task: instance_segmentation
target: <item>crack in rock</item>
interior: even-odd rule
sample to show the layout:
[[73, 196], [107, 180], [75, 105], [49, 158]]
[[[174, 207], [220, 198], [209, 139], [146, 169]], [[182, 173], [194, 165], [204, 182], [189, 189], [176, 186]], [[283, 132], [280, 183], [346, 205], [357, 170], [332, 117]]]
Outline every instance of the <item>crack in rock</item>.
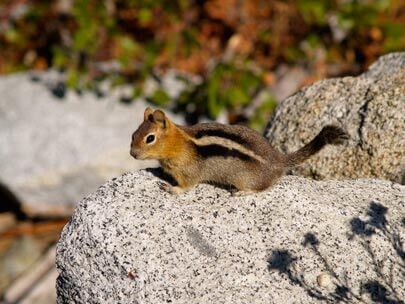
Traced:
[[373, 99], [374, 96], [369, 94], [370, 92], [370, 87], [368, 87], [365, 93], [365, 101], [363, 105], [359, 108], [359, 115], [360, 119], [359, 126], [357, 131], [359, 138], [359, 144], [360, 148], [364, 150], [365, 149], [364, 144], [364, 142], [363, 137], [364, 139], [363, 129], [366, 117], [367, 117], [369, 104]]

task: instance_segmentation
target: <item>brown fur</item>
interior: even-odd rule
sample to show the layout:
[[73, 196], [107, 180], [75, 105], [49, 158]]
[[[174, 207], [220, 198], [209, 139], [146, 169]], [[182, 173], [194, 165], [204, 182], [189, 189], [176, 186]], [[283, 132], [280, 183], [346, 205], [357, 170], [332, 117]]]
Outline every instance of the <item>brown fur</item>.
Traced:
[[[241, 191], [248, 192], [265, 190], [273, 185], [285, 172], [289, 168], [298, 164], [319, 151], [327, 144], [340, 144], [348, 137], [340, 128], [333, 126], [327, 126], [308, 144], [299, 150], [291, 154], [285, 155], [272, 148], [266, 139], [255, 131], [245, 126], [210, 123], [199, 124], [192, 126], [179, 126], [174, 124], [159, 110], [154, 111], [147, 107], [144, 116], [144, 121], [134, 133], [132, 137], [131, 150], [131, 155], [138, 159], [157, 159], [165, 171], [176, 179], [178, 186], [170, 189], [172, 192], [179, 193], [201, 182], [211, 182], [226, 185], [230, 185]], [[153, 143], [146, 143], [146, 138], [151, 134], [156, 137]]]

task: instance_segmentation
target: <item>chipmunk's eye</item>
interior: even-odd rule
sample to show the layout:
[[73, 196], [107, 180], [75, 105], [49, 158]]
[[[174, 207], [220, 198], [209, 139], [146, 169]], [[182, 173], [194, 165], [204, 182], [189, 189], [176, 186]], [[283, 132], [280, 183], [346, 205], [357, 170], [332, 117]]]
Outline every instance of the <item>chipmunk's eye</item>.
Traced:
[[151, 134], [147, 136], [146, 139], [146, 143], [149, 144], [153, 142], [154, 142], [155, 139], [155, 135]]

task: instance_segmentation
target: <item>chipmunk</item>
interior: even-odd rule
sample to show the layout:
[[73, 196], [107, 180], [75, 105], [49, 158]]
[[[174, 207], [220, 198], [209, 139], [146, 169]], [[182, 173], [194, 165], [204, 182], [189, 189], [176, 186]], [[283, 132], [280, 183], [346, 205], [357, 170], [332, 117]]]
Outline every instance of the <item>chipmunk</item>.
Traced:
[[174, 124], [161, 110], [153, 110], [148, 107], [144, 113], [144, 121], [133, 134], [130, 153], [135, 159], [155, 159], [159, 161], [164, 171], [173, 177], [177, 182], [176, 187], [163, 183], [163, 188], [174, 194], [179, 194], [202, 182], [210, 182], [218, 184], [232, 186], [238, 190], [234, 195], [244, 195], [265, 190], [275, 184], [278, 179], [289, 169], [299, 164], [322, 149], [327, 144], [340, 145], [349, 137], [343, 130], [335, 126], [326, 126], [315, 138], [302, 148], [290, 154], [283, 154], [274, 149], [265, 138], [255, 131], [247, 127], [239, 125], [226, 125], [218, 123], [203, 123], [190, 126], [182, 126]]

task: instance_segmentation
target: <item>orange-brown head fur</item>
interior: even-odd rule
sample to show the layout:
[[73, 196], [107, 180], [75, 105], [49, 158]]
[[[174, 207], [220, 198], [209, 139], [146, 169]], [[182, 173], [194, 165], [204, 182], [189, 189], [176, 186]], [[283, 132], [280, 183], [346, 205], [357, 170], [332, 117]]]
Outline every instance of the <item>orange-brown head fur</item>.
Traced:
[[154, 111], [148, 107], [144, 113], [144, 121], [132, 135], [131, 152], [130, 152], [133, 157], [137, 159], [149, 159], [166, 160], [174, 158], [180, 154], [186, 140], [186, 136], [174, 123], [169, 120], [163, 111], [159, 110]]

